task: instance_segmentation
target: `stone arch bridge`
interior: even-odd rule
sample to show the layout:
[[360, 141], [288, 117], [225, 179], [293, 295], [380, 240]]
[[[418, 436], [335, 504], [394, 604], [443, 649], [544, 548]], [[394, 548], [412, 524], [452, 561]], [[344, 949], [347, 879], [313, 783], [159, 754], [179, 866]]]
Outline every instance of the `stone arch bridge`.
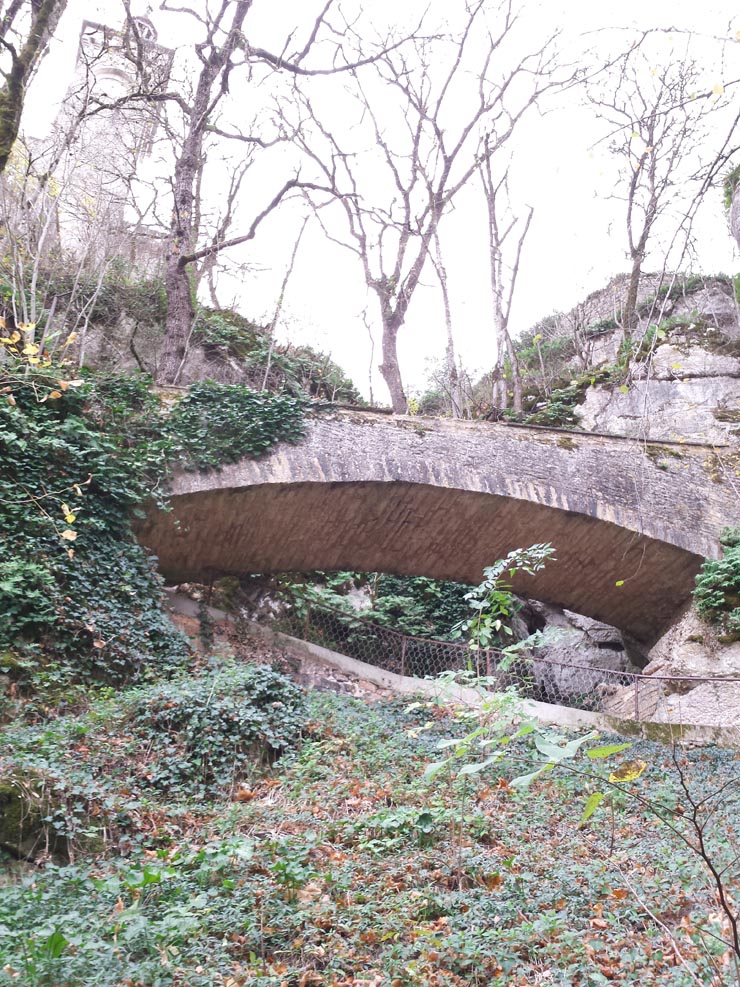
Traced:
[[556, 559], [534, 578], [524, 576], [514, 585], [521, 593], [611, 623], [647, 645], [656, 639], [687, 604], [701, 559], [719, 555], [718, 535], [724, 526], [740, 524], [740, 449], [646, 442], [626, 438], [498, 424], [390, 416], [354, 410], [320, 414], [310, 422], [306, 437], [297, 445], [281, 444], [258, 460], [243, 460], [218, 472], [178, 474], [171, 483], [172, 512], [150, 514], [138, 532], [141, 542], [159, 557], [160, 570], [168, 581], [205, 580], [224, 574], [318, 570], [382, 571], [479, 583], [483, 568], [515, 548], [549, 540], [556, 548]]

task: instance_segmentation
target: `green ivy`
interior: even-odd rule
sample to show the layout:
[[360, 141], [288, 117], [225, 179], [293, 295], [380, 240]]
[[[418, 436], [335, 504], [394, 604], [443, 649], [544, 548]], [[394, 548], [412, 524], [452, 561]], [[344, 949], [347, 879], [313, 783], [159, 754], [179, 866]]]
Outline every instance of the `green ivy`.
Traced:
[[64, 368], [44, 367], [43, 378], [20, 363], [16, 372], [7, 359], [3, 369], [12, 386], [0, 405], [0, 631], [0, 668], [9, 671], [22, 690], [73, 699], [75, 687], [93, 684], [114, 685], [169, 673], [183, 663], [189, 648], [161, 610], [161, 583], [152, 558], [137, 544], [131, 525], [152, 496], [164, 504], [167, 474], [175, 465], [190, 469], [216, 468], [245, 456], [258, 456], [280, 440], [294, 441], [304, 433], [302, 400], [207, 382], [195, 385], [169, 414], [151, 390], [151, 381], [143, 375], [123, 377], [88, 374], [52, 393], [48, 381], [64, 378]]
[[205, 381], [194, 385], [176, 406], [167, 420], [167, 433], [173, 444], [175, 461], [188, 470], [206, 470], [235, 462], [246, 456], [258, 457], [279, 441], [295, 442], [304, 435], [304, 401], [289, 395], [255, 391], [247, 387]]
[[162, 475], [166, 443], [151, 436], [125, 439], [100, 428], [110, 403], [91, 381], [40, 404], [32, 387], [15, 388], [14, 404], [0, 403], [0, 609], [4, 618], [0, 625], [0, 663], [23, 685], [34, 684], [60, 693], [76, 682], [122, 683], [154, 670], [161, 672], [180, 664], [188, 648], [160, 609], [160, 585], [153, 562], [132, 536], [131, 519], [150, 492], [153, 475]]
[[698, 612], [719, 627], [722, 632], [722, 639], [726, 641], [740, 640], [740, 528], [728, 528], [723, 531], [720, 540], [723, 550], [723, 558], [719, 560], [706, 560], [696, 578], [696, 587], [694, 591], [694, 598]]
[[222, 672], [168, 684], [143, 694], [132, 709], [131, 722], [145, 746], [156, 755], [146, 773], [147, 785], [161, 792], [176, 791], [206, 796], [227, 790], [252, 771], [264, 758], [271, 762], [280, 753], [296, 744], [305, 720], [304, 695], [294, 683], [269, 666], [247, 666], [228, 673]]

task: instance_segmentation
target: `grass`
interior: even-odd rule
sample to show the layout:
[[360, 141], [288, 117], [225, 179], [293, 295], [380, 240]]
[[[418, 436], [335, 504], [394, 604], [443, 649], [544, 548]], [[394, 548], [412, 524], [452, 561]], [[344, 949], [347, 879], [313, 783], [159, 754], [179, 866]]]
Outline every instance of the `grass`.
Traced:
[[[302, 739], [274, 764], [225, 773], [218, 791], [184, 780], [163, 790], [146, 783], [158, 756], [156, 736], [143, 743], [131, 718], [144, 693], [140, 689], [85, 713], [36, 726], [6, 727], [0, 743], [3, 773], [32, 777], [58, 800], [57, 829], [74, 820], [71, 860], [9, 871], [0, 892], [0, 983], [43, 987], [239, 987], [253, 984], [268, 987], [412, 987], [638, 984], [667, 985], [731, 983], [719, 909], [697, 858], [637, 800], [618, 787], [586, 828], [577, 828], [584, 800], [594, 784], [583, 775], [594, 763], [575, 762], [576, 773], [551, 773], [529, 790], [518, 792], [508, 782], [532, 758], [524, 740], [515, 742], [493, 774], [470, 775], [467, 782], [441, 776], [430, 787], [422, 775], [440, 740], [465, 734], [468, 728], [451, 710], [399, 701], [372, 704], [317, 692], [307, 697]], [[730, 863], [724, 878], [735, 882], [736, 753], [707, 748], [678, 754], [678, 765], [700, 795], [729, 782], [707, 834], [715, 858]], [[662, 802], [672, 825], [682, 832], [687, 820], [673, 750], [641, 741], [619, 758], [643, 758], [649, 769], [631, 787], [636, 795]], [[239, 690], [240, 672], [224, 664], [224, 678]]]

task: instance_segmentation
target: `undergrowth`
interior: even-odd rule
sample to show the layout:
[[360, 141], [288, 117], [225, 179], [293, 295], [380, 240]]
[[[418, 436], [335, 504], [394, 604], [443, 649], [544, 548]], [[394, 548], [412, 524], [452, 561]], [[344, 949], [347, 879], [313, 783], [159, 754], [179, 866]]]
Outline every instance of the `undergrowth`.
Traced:
[[34, 693], [41, 697], [35, 715], [79, 700], [87, 685], [108, 686], [170, 674], [187, 659], [187, 646], [160, 609], [161, 582], [155, 571], [155, 562], [137, 542], [131, 526], [152, 499], [166, 509], [165, 481], [174, 465], [188, 469], [217, 468], [242, 456], [258, 456], [279, 440], [294, 441], [303, 434], [303, 401], [286, 395], [260, 394], [244, 387], [203, 382], [193, 386], [170, 413], [153, 394], [149, 378], [83, 374], [71, 381], [64, 365], [54, 365], [17, 331], [4, 338], [5, 358], [0, 377], [0, 499], [0, 670], [11, 677], [14, 694]]
[[[189, 781], [174, 779], [166, 787], [148, 786], [146, 775], [170, 740], [152, 729], [150, 744], [141, 744], [139, 712], [157, 693], [136, 690], [112, 719], [110, 706], [98, 704], [86, 715], [59, 720], [51, 727], [6, 731], [0, 755], [37, 776], [65, 778], [68, 793], [106, 837], [97, 855], [80, 851], [72, 863], [35, 868], [0, 887], [0, 983], [62, 987], [302, 985], [306, 987], [427, 987], [518, 987], [547, 983], [590, 987], [609, 983], [675, 986], [725, 983], [723, 948], [712, 936], [723, 933], [712, 896], [690, 852], [636, 800], [614, 785], [609, 808], [582, 830], [577, 825], [584, 775], [550, 773], [527, 792], [515, 792], [507, 781], [531, 756], [524, 741], [515, 741], [497, 768], [458, 779], [438, 775], [432, 786], [422, 776], [440, 741], [466, 733], [465, 720], [427, 703], [390, 702], [373, 705], [320, 693], [309, 695], [305, 741], [296, 745], [294, 736], [281, 760], [245, 775], [220, 768], [221, 786], [200, 790]], [[677, 807], [682, 797], [670, 749], [640, 742], [626, 755], [643, 757], [650, 767], [633, 787], [635, 794]], [[708, 749], [678, 755], [698, 795], [738, 779], [735, 754]], [[732, 850], [738, 813], [735, 789], [730, 784], [717, 808], [714, 853], [729, 865], [728, 882], [736, 879]], [[215, 673], [232, 677], [218, 696], [239, 694], [239, 670], [222, 666], [198, 680], [204, 697]]]

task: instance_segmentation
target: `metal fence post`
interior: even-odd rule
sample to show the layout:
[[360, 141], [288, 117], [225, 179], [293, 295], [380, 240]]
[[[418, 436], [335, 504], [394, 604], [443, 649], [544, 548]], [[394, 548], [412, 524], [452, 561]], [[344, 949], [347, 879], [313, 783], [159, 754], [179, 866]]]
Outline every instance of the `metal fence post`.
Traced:
[[407, 639], [405, 635], [402, 636], [401, 655], [401, 671], [400, 673], [402, 677], [405, 676], [405, 659]]
[[310, 639], [309, 636], [311, 617], [311, 602], [307, 601], [306, 613], [304, 621], [304, 639], [308, 641]]
[[635, 677], [634, 686], [634, 717], [635, 721], [639, 721], [639, 677]]

